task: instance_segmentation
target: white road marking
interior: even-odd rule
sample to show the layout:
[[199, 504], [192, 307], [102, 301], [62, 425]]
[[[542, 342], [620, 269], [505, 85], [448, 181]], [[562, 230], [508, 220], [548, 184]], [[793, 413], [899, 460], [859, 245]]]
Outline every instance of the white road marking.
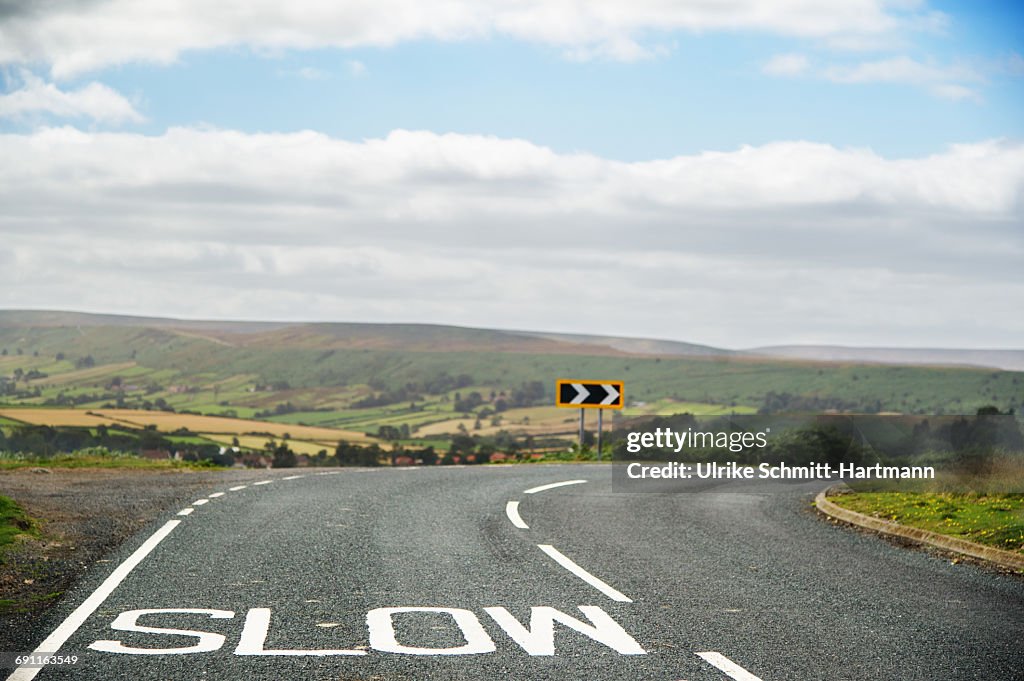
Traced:
[[518, 510], [519, 502], [517, 501], [508, 501], [505, 510], [509, 519], [515, 527], [522, 529], [529, 529], [528, 525], [523, 520], [520, 515]]
[[263, 480], [265, 481], [261, 481], [253, 483], [252, 482], [253, 486], [256, 486], [270, 484], [273, 480]]
[[207, 504], [210, 501], [207, 499], [200, 499], [193, 502], [192, 506], [199, 506]]
[[111, 623], [110, 628], [115, 630], [166, 635], [175, 635], [193, 637], [197, 639], [193, 646], [174, 648], [139, 648], [127, 646], [117, 640], [98, 640], [89, 645], [89, 649], [104, 652], [121, 654], [146, 655], [191, 654], [217, 651], [224, 644], [226, 637], [220, 634], [189, 630], [153, 627], [138, 625], [139, 616], [168, 613], [175, 614], [204, 614], [215, 619], [234, 619], [234, 612], [230, 611], [207, 609], [143, 609], [123, 612]]
[[634, 601], [600, 579], [590, 573], [550, 545], [539, 545], [537, 546], [556, 562], [564, 568], [603, 593], [611, 599], [617, 601], [630, 603]]
[[[34, 651], [35, 655], [57, 653], [66, 642], [99, 607], [114, 590], [131, 572], [181, 521], [177, 520], [170, 520], [154, 533], [128, 558], [116, 568], [92, 594], [59, 625]], [[8, 677], [8, 681], [31, 681], [43, 667], [19, 667]]]
[[194, 508], [189, 507], [182, 510], [177, 513], [177, 515], [182, 516], [187, 516], [194, 512]]
[[555, 636], [554, 623], [559, 623], [613, 649], [621, 655], [642, 655], [647, 653], [630, 635], [599, 607], [593, 606], [578, 606], [580, 611], [588, 618], [589, 622], [585, 622], [547, 606], [531, 608], [529, 628], [520, 623], [503, 607], [488, 607], [484, 609], [507, 634], [531, 656], [555, 656]]
[[365, 656], [367, 651], [346, 649], [342, 650], [292, 649], [268, 649], [264, 647], [269, 632], [271, 613], [270, 608], [253, 608], [248, 611], [238, 645], [233, 653], [240, 656], [315, 656], [321, 657], [330, 656]]
[[281, 479], [285, 480], [291, 480], [298, 479], [304, 477], [304, 475], [291, 475], [293, 476], [288, 476]]
[[[429, 607], [393, 607], [375, 609], [368, 612], [366, 620], [369, 636], [370, 647], [381, 652], [416, 655], [469, 655], [495, 652], [496, 646], [473, 612], [457, 608]], [[466, 642], [463, 646], [440, 648], [431, 648], [408, 646], [398, 642], [393, 620], [394, 615], [403, 613], [441, 613], [449, 615], [460, 630]]]
[[585, 483], [588, 481], [586, 480], [572, 480], [548, 484], [532, 488], [524, 491], [525, 494], [532, 494], [560, 487]]
[[209, 498], [218, 498], [222, 496], [224, 496], [225, 492], [217, 492], [209, 495], [208, 494]]
[[229, 491], [238, 491], [244, 489], [248, 487], [248, 485], [240, 485], [233, 487], [229, 488]]
[[760, 678], [752, 674], [720, 653], [713, 651], [694, 653], [710, 664], [723, 672], [728, 676], [736, 681], [762, 681]]
[[336, 475], [341, 473], [341, 471], [329, 471], [327, 472], [321, 472], [316, 474], [322, 476], [325, 475]]

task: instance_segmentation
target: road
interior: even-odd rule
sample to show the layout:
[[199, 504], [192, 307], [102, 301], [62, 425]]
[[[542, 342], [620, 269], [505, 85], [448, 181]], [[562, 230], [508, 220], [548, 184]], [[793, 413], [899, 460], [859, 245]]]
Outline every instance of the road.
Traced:
[[213, 489], [150, 527], [93, 570], [55, 611], [39, 635], [80, 660], [75, 667], [22, 668], [10, 679], [325, 679], [511, 679], [696, 681], [810, 679], [1024, 679], [1024, 580], [941, 559], [823, 522], [810, 510], [812, 487], [760, 493], [625, 494], [613, 491], [608, 467], [579, 465], [272, 470], [264, 481]]

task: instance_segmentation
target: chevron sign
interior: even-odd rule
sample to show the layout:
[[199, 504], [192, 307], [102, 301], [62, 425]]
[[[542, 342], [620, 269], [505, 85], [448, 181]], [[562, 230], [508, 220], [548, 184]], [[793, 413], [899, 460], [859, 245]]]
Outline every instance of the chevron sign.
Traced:
[[615, 409], [622, 409], [624, 404], [622, 381], [587, 381], [567, 379], [558, 379], [556, 390], [556, 403], [557, 407]]

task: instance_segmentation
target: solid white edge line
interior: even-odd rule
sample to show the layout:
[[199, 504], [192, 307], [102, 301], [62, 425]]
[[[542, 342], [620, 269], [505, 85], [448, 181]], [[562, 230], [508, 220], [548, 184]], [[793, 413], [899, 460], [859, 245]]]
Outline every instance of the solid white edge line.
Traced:
[[695, 654], [736, 681], [763, 681], [759, 678], [743, 668], [720, 653], [712, 651], [706, 652], [699, 652]]
[[191, 508], [186, 508], [178, 512], [177, 515], [182, 516], [187, 516], [191, 514], [194, 510], [194, 508], [189, 507]]
[[514, 526], [521, 529], [529, 529], [529, 527], [523, 520], [518, 511], [519, 501], [508, 501], [505, 510], [507, 516]]
[[613, 601], [632, 603], [631, 599], [584, 569], [550, 545], [537, 545], [540, 549], [564, 568], [603, 593]]
[[[102, 604], [116, 588], [148, 554], [183, 521], [177, 520], [169, 520], [143, 543], [138, 549], [115, 569], [91, 595], [77, 608], [33, 651], [33, 655], [40, 655], [44, 653], [55, 654], [81, 626]], [[7, 681], [31, 681], [44, 667], [19, 667], [8, 677]]]
[[544, 485], [532, 488], [524, 491], [524, 494], [532, 494], [560, 487], [571, 485], [582, 484], [587, 482], [587, 480], [573, 480], [554, 483]]

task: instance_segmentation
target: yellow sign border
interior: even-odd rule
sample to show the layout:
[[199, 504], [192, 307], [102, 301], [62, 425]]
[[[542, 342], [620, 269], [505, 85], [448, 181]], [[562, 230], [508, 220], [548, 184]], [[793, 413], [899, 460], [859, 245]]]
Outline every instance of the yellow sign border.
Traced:
[[[598, 380], [590, 379], [586, 380], [572, 379], [556, 379], [556, 407], [563, 408], [606, 409], [614, 409], [619, 410], [623, 409], [625, 404], [624, 385], [624, 381], [606, 380]], [[572, 404], [560, 402], [561, 388], [562, 384], [576, 384], [578, 383], [587, 383], [594, 384], [611, 385], [616, 387], [620, 394], [619, 404], [615, 405], [583, 404]]]

